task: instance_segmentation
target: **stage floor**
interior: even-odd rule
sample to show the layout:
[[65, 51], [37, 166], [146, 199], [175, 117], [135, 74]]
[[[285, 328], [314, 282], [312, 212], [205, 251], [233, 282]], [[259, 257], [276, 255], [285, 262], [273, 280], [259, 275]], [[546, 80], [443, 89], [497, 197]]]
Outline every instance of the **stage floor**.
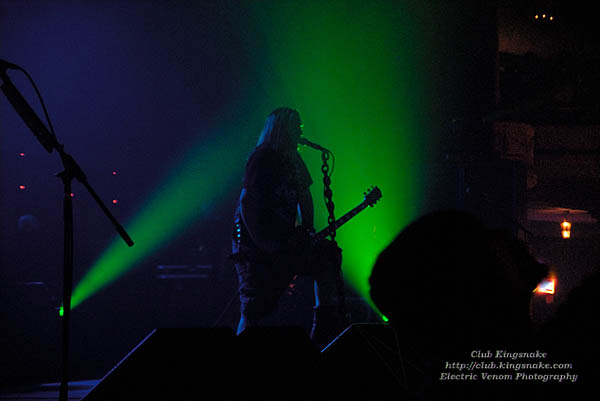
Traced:
[[[41, 383], [43, 384], [38, 384], [9, 389], [0, 392], [0, 400], [5, 401], [55, 401], [59, 399], [59, 391], [60, 383]], [[82, 381], [73, 381], [69, 383], [68, 400], [80, 400], [101, 380], [84, 380]]]

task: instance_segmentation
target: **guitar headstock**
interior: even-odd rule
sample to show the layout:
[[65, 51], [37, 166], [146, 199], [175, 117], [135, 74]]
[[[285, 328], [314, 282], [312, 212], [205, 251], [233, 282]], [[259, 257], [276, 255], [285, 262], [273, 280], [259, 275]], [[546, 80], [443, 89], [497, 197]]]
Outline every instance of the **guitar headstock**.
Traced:
[[364, 203], [371, 207], [375, 204], [381, 199], [382, 195], [381, 190], [376, 186], [372, 186], [368, 191], [364, 192]]

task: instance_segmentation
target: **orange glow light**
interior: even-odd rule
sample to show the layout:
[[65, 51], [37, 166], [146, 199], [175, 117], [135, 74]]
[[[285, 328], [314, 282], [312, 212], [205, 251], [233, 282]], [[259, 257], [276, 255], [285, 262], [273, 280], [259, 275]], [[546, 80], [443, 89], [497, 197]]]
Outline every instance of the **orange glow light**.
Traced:
[[562, 236], [565, 240], [566, 239], [570, 238], [571, 234], [571, 223], [565, 220], [561, 223], [562, 235]]
[[540, 294], [548, 294], [552, 295], [555, 294], [556, 286], [556, 278], [554, 277], [549, 277], [541, 282], [536, 288], [533, 292]]

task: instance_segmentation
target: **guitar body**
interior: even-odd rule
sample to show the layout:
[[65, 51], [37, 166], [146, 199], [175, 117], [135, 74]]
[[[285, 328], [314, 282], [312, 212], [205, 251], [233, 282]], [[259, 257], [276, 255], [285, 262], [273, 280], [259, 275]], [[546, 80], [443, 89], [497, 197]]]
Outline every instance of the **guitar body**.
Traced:
[[341, 250], [335, 241], [327, 240], [327, 237], [332, 235], [336, 230], [369, 206], [373, 206], [382, 198], [382, 193], [378, 187], [374, 187], [366, 193], [363, 202], [319, 232], [313, 235], [308, 234], [305, 230], [299, 228], [296, 235], [291, 239], [292, 247], [292, 253], [290, 262], [296, 265], [301, 273], [318, 273], [331, 268], [331, 265], [337, 266], [338, 271], [341, 267]]
[[369, 206], [373, 206], [381, 199], [382, 194], [379, 188], [375, 186], [365, 193], [364, 200], [360, 204], [325, 228], [316, 234], [312, 235], [300, 227], [292, 237], [289, 246], [285, 251], [275, 255], [247, 254], [243, 253], [230, 255], [230, 259], [235, 261], [252, 260], [258, 261], [265, 260], [276, 260], [276, 264], [287, 266], [296, 274], [301, 275], [317, 273], [325, 269], [332, 263], [341, 265], [341, 250], [334, 241], [327, 240], [326, 238], [331, 235], [340, 227]]

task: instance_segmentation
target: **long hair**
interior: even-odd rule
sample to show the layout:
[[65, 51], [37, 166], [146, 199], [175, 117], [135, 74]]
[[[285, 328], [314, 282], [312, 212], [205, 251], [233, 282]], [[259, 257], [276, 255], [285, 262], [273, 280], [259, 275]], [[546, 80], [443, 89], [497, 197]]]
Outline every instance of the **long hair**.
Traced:
[[296, 149], [297, 142], [300, 134], [300, 119], [298, 111], [285, 107], [281, 107], [270, 113], [266, 120], [256, 146], [266, 146], [280, 152], [284, 152]]

